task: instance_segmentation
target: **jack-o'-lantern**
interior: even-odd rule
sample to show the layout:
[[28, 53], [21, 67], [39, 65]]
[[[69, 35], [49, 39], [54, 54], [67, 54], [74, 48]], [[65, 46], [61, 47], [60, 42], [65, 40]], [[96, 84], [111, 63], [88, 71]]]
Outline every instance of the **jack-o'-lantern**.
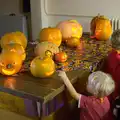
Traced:
[[22, 66], [22, 59], [19, 54], [18, 54], [15, 52], [8, 52], [4, 53], [1, 53], [0, 56], [0, 73], [4, 75], [12, 75], [18, 73]]
[[59, 49], [57, 45], [50, 42], [45, 41], [47, 42], [42, 42], [37, 44], [35, 48], [35, 55], [38, 56], [44, 57], [47, 56], [53, 57], [53, 55], [59, 52]]
[[51, 76], [55, 71], [55, 64], [53, 60], [49, 57], [42, 57], [39, 56], [35, 57], [32, 61], [30, 65], [30, 70], [32, 75], [36, 77], [45, 78]]
[[7, 44], [13, 43], [17, 43], [23, 46], [24, 48], [25, 49], [27, 45], [27, 41], [26, 43], [27, 40], [23, 33], [19, 32], [10, 32], [12, 33], [7, 33], [1, 37], [0, 43], [2, 48]]
[[66, 61], [67, 61], [68, 56], [67, 55], [65, 52], [58, 52], [60, 53], [55, 54], [54, 59], [55, 57], [55, 61], [62, 63]]
[[48, 41], [53, 43], [57, 45], [58, 46], [60, 46], [61, 45], [62, 37], [61, 31], [57, 28], [53, 28], [49, 27], [50, 28], [43, 28], [40, 32], [39, 38], [39, 42]]
[[63, 41], [64, 41], [69, 38], [73, 37], [77, 38], [81, 38], [83, 31], [82, 26], [75, 20], [66, 20], [68, 21], [63, 21], [58, 24], [57, 27], [58, 28], [59, 28], [62, 33]]
[[73, 37], [66, 40], [66, 45], [70, 47], [78, 47], [80, 44], [80, 39], [78, 38]]
[[91, 22], [91, 35], [93, 35], [93, 37], [98, 39], [99, 40], [107, 40], [111, 37], [112, 33], [112, 28], [110, 20], [104, 16], [97, 15], [99, 16], [94, 17]]
[[2, 52], [3, 53], [10, 52], [8, 51], [15, 52], [20, 55], [20, 58], [21, 56], [23, 61], [24, 61], [26, 57], [25, 49], [23, 48], [24, 47], [17, 43], [10, 43], [12, 44], [7, 44], [3, 47]]

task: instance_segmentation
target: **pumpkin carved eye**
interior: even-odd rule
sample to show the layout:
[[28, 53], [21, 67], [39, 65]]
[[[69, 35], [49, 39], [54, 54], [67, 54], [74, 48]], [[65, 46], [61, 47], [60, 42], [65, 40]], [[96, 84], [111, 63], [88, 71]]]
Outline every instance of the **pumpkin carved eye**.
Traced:
[[0, 64], [2, 66], [6, 65], [2, 62]]

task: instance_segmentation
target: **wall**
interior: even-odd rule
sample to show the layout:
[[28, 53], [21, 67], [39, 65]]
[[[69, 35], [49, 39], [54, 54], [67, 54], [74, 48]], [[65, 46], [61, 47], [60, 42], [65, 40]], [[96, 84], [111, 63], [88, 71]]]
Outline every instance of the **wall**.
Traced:
[[20, 9], [20, 0], [0, 0], [0, 15], [8, 14], [13, 13], [20, 14], [21, 10]]
[[41, 28], [47, 27], [50, 26], [54, 26], [59, 22], [63, 20], [71, 19], [75, 19], [79, 21], [79, 22], [83, 27], [84, 32], [89, 32], [90, 30], [90, 22], [93, 16], [97, 15], [99, 13], [105, 15], [110, 18], [114, 18], [112, 17], [119, 18], [120, 16], [119, 12], [120, 10], [120, 6], [119, 8], [120, 2], [119, 0], [81, 0], [31, 0], [31, 6], [32, 24], [32, 30], [33, 28], [32, 35], [34, 40], [37, 39], [39, 33]]

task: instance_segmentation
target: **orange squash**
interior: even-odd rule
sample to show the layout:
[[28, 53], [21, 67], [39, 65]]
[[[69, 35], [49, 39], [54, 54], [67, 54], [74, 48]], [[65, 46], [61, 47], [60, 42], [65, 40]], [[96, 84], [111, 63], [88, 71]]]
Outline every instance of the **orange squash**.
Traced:
[[24, 49], [22, 45], [21, 47], [21, 45], [17, 43], [12, 43], [14, 44], [7, 44], [3, 47], [2, 52], [3, 53], [10, 52], [8, 51], [15, 52], [20, 55], [20, 58], [21, 56], [23, 61], [24, 61], [26, 57], [25, 49]]
[[39, 42], [48, 41], [53, 43], [57, 45], [58, 46], [62, 45], [61, 44], [62, 39], [62, 35], [59, 29], [58, 28], [54, 28], [48, 27], [50, 28], [43, 28], [40, 32], [39, 38]]
[[65, 52], [60, 52], [56, 54], [55, 55], [55, 61], [62, 63], [66, 61], [67, 61], [68, 56], [67, 55]]
[[42, 57], [39, 56], [35, 57], [32, 61], [30, 65], [30, 70], [32, 75], [36, 77], [45, 78], [51, 76], [55, 71], [55, 64], [53, 60], [49, 57]]
[[8, 52], [0, 54], [0, 73], [4, 75], [12, 75], [18, 73], [22, 66], [22, 60], [20, 56], [20, 55], [15, 52]]
[[97, 15], [99, 16], [94, 17], [91, 22], [91, 35], [92, 35], [99, 40], [107, 40], [111, 37], [112, 33], [112, 28], [110, 20], [104, 16]]
[[23, 46], [24, 48], [25, 49], [27, 45], [27, 39], [23, 33], [19, 32], [10, 32], [12, 33], [7, 33], [3, 36], [2, 37], [0, 41], [0, 44], [2, 48], [7, 44], [13, 43], [17, 43]]
[[46, 42], [42, 42], [37, 44], [35, 48], [35, 55], [38, 56], [44, 57], [47, 56], [53, 57], [54, 55], [55, 54], [59, 52], [59, 49], [57, 45], [47, 41]]
[[69, 38], [74, 37], [79, 39], [80, 38], [81, 38], [83, 31], [82, 26], [75, 20], [66, 20], [68, 21], [63, 21], [58, 24], [57, 27], [58, 28], [59, 28], [62, 33], [63, 41], [64, 41]]

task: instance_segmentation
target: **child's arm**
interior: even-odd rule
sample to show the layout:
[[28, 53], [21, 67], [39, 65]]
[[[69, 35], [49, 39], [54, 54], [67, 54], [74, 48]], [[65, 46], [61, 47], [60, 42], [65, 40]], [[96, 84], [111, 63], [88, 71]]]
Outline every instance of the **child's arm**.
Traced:
[[58, 75], [63, 81], [71, 95], [71, 96], [77, 100], [80, 100], [81, 98], [81, 94], [77, 93], [70, 81], [65, 72], [64, 71], [60, 71]]

